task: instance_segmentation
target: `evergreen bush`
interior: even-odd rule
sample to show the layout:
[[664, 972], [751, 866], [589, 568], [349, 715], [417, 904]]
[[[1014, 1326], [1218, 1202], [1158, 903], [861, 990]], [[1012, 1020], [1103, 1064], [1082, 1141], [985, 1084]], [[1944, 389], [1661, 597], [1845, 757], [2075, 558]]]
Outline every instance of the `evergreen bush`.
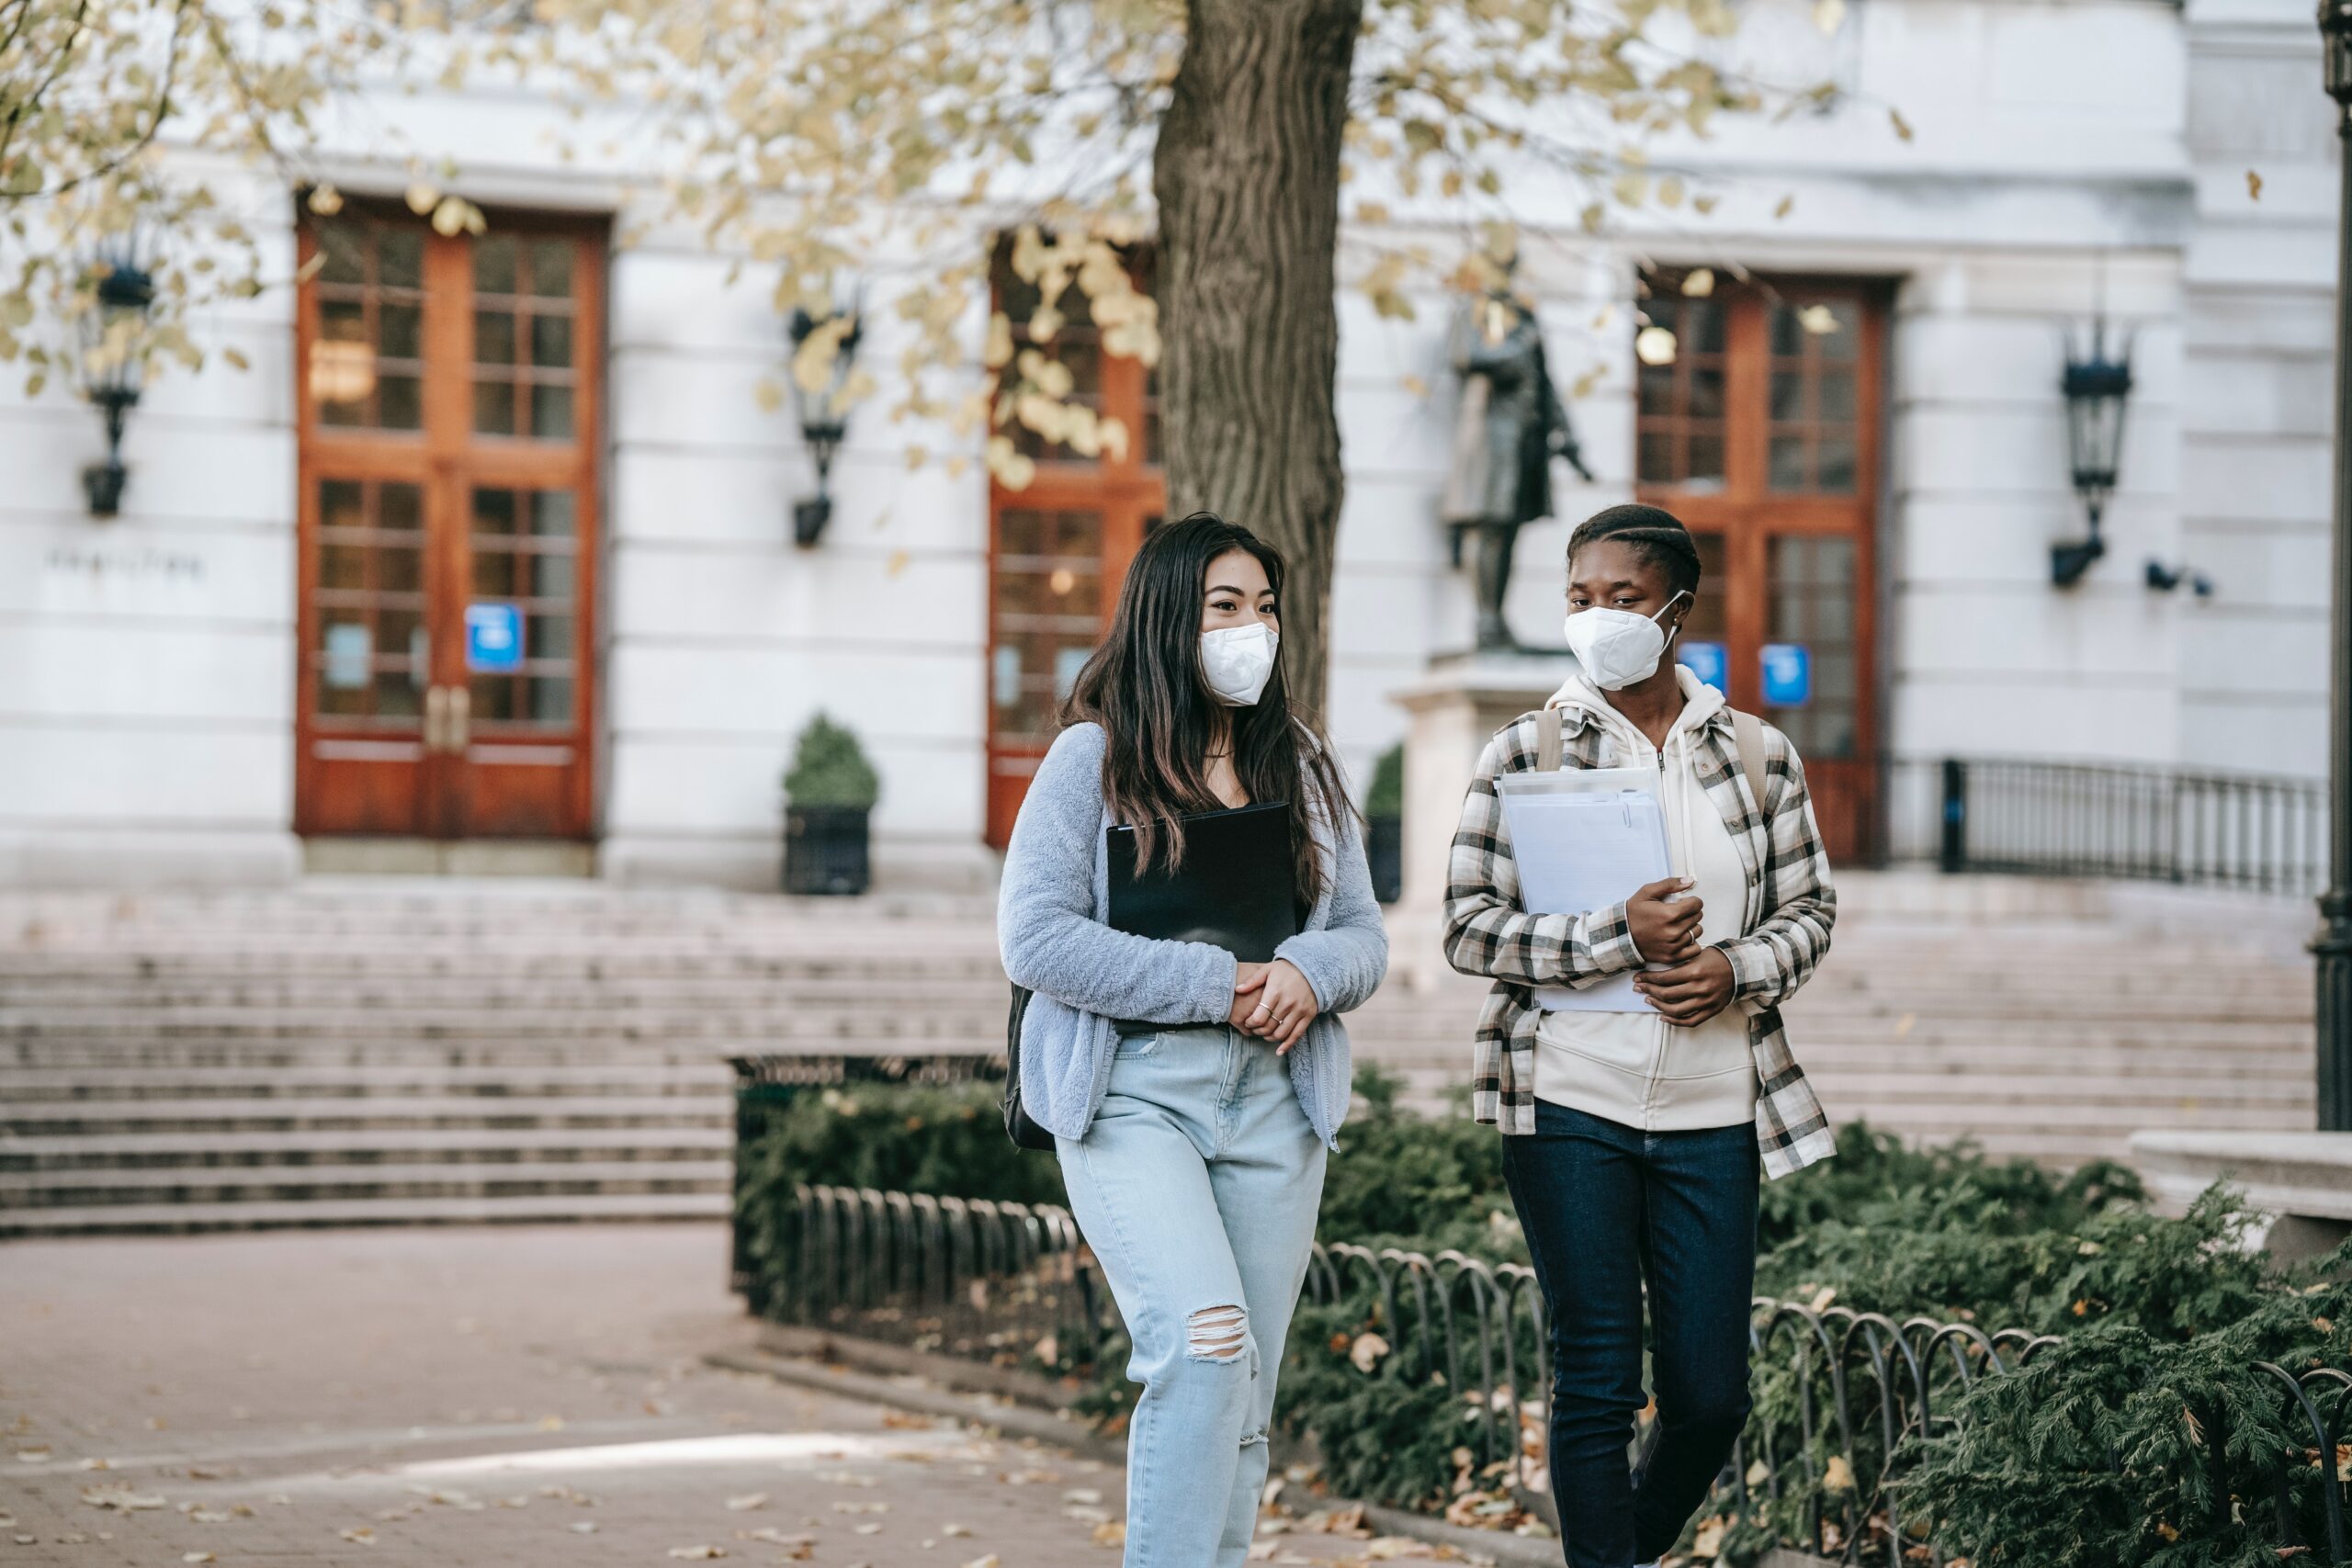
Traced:
[[[1758, 1293], [1785, 1300], [2054, 1336], [2019, 1371], [1959, 1382], [1936, 1367], [1935, 1433], [1905, 1433], [1892, 1456], [1877, 1426], [1877, 1390], [1865, 1360], [1849, 1364], [1850, 1461], [1821, 1404], [1829, 1384], [1816, 1357], [1803, 1388], [1785, 1333], [1756, 1361], [1756, 1425], [1777, 1461], [1778, 1496], [1756, 1484], [1744, 1513], [1725, 1495], [1694, 1525], [1692, 1544], [1724, 1563], [1750, 1563], [1780, 1545], [1859, 1542], [1865, 1562], [1883, 1559], [1890, 1528], [1905, 1529], [1908, 1561], [1933, 1568], [1963, 1557], [1978, 1568], [2273, 1568], [2300, 1555], [2274, 1523], [2281, 1496], [2306, 1540], [2316, 1539], [2320, 1488], [2352, 1474], [2352, 1444], [2324, 1457], [2281, 1382], [2256, 1365], [2352, 1367], [2352, 1246], [2315, 1269], [2281, 1273], [2243, 1245], [2247, 1215], [2235, 1197], [2216, 1189], [2178, 1220], [2154, 1215], [2128, 1169], [2095, 1164], [2063, 1179], [2021, 1159], [1998, 1164], [1966, 1147], [1921, 1151], [1857, 1124], [1840, 1131], [1838, 1157], [1764, 1188]], [[1285, 1434], [1311, 1440], [1338, 1495], [1471, 1517], [1481, 1507], [1508, 1508], [1505, 1467], [1482, 1465], [1477, 1394], [1451, 1385], [1419, 1357], [1415, 1325], [1387, 1322], [1381, 1303], [1360, 1292], [1332, 1303], [1302, 1303], [1288, 1342], [1278, 1421]], [[756, 1268], [782, 1268], [780, 1214], [797, 1181], [1034, 1202], [1064, 1202], [1056, 1162], [1014, 1150], [1003, 1134], [992, 1084], [894, 1086], [803, 1093], [741, 1156]], [[1357, 1080], [1363, 1101], [1329, 1167], [1318, 1228], [1325, 1240], [1524, 1263], [1527, 1250], [1501, 1178], [1499, 1137], [1460, 1113], [1429, 1119], [1400, 1109], [1396, 1079], [1370, 1070]], [[1048, 1370], [1085, 1379], [1074, 1406], [1118, 1430], [1131, 1404], [1121, 1345], [1085, 1367], [1063, 1354]], [[1516, 1434], [1543, 1391], [1520, 1389], [1521, 1410], [1491, 1413]], [[1532, 1328], [1517, 1324], [1519, 1367], [1534, 1367]], [[2346, 1384], [2318, 1395], [2331, 1416], [2352, 1400]]]
[[793, 762], [782, 784], [790, 806], [797, 807], [837, 807], [869, 810], [878, 799], [878, 778], [854, 732], [820, 712], [797, 737]]
[[1401, 816], [1404, 750], [1401, 742], [1388, 748], [1377, 759], [1364, 798], [1363, 809], [1367, 818]]

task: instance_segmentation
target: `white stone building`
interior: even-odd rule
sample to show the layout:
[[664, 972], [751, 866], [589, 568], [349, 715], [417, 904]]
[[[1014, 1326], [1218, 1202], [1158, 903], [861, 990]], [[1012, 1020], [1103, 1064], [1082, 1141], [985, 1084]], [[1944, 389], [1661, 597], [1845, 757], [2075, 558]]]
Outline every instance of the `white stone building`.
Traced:
[[[339, 223], [298, 232], [295, 192], [250, 188], [279, 277], [316, 244], [334, 253], [320, 278], [199, 323], [253, 363], [163, 380], [131, 419], [122, 515], [89, 517], [78, 477], [101, 443], [86, 406], [0, 395], [0, 884], [283, 880], [311, 866], [591, 868], [606, 877], [774, 886], [789, 739], [820, 708], [856, 726], [884, 775], [876, 848], [884, 885], [983, 886], [1044, 707], [1159, 500], [1148, 466], [1056, 465], [1023, 496], [904, 455], [956, 451], [950, 435], [855, 416], [834, 475], [835, 521], [815, 548], [795, 547], [790, 515], [813, 481], [795, 425], [752, 395], [784, 347], [763, 283], [666, 230], [624, 250], [613, 236], [655, 206], [619, 171], [557, 157], [543, 104], [492, 92], [385, 100], [416, 148], [458, 158], [461, 190], [493, 215], [487, 239], [433, 240], [397, 206], [403, 168], [354, 147], [332, 170], [353, 202]], [[1735, 700], [1765, 706], [1821, 764], [1850, 755], [1853, 833], [1875, 808], [1864, 757], [2047, 757], [2315, 777], [2323, 773], [2335, 147], [2309, 7], [2282, 0], [1857, 0], [1834, 40], [1797, 10], [1755, 0], [1740, 48], [1792, 80], [1828, 70], [1846, 94], [1837, 109], [1655, 152], [1722, 204], [1595, 242], [1531, 178], [1523, 267], [1563, 382], [1601, 370], [1571, 408], [1596, 483], [1562, 483], [1563, 519], [1640, 492], [1714, 536], [1705, 637], [1725, 647]], [[1470, 590], [1434, 517], [1454, 409], [1442, 294], [1405, 324], [1345, 294], [1340, 395], [1349, 487], [1336, 586], [1331, 724], [1360, 775], [1407, 725], [1394, 696], [1470, 637]], [[2101, 310], [2133, 343], [2129, 422], [2105, 555], [2075, 587], [2052, 585], [2050, 546], [2082, 535], [2059, 385], [2063, 337]], [[1528, 641], [1556, 643], [1562, 521], [1524, 534], [1512, 620]], [[1765, 703], [1757, 663], [1767, 643], [1804, 647], [1811, 687], [1801, 708]], [[1644, 387], [1632, 348], [1639, 307], [1677, 327], [1682, 353]], [[1144, 378], [1112, 361], [1102, 396], [1140, 416]], [[2150, 560], [2210, 578], [2211, 597], [2148, 586]], [[1681, 300], [1671, 280], [1705, 266], [1719, 283], [1705, 300]], [[495, 644], [519, 625], [525, 665], [505, 673]], [[1792, 324], [1820, 305], [1833, 332]]]

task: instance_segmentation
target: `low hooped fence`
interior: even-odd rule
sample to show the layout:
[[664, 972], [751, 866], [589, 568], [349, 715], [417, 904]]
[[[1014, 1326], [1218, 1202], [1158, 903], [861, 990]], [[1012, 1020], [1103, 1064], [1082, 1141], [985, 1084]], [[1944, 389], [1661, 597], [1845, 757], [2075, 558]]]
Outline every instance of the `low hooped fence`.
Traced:
[[[1124, 1333], [1114, 1303], [1069, 1212], [1057, 1207], [804, 1185], [746, 1241], [751, 1306], [762, 1315], [1012, 1368], [1080, 1379], [1114, 1379], [1124, 1359]], [[1954, 1404], [1981, 1380], [2013, 1375], [2064, 1341], [2052, 1337], [1758, 1297], [1753, 1328], [1756, 1412], [1720, 1482], [1713, 1508], [1763, 1522], [1781, 1544], [1861, 1566], [1942, 1568], [1956, 1553], [1912, 1507], [1904, 1484], [1916, 1438], [1950, 1432]], [[1543, 1302], [1531, 1269], [1449, 1251], [1435, 1254], [1335, 1242], [1316, 1245], [1305, 1286], [1306, 1302], [1321, 1307], [1354, 1303], [1386, 1342], [1381, 1374], [1458, 1390], [1468, 1445], [1485, 1473], [1500, 1467], [1532, 1504], [1546, 1510], [1542, 1447], [1552, 1371]], [[2352, 1371], [2328, 1365], [2298, 1371], [2260, 1360], [2252, 1371], [2276, 1389], [2287, 1432], [2309, 1434], [2309, 1458], [2277, 1456], [2263, 1476], [2238, 1475], [2222, 1410], [2199, 1411], [2213, 1495], [2240, 1500], [2245, 1522], [2285, 1558], [2310, 1563], [2348, 1563], [2346, 1482], [2352, 1482]], [[2317, 1475], [2290, 1486], [2290, 1472]]]

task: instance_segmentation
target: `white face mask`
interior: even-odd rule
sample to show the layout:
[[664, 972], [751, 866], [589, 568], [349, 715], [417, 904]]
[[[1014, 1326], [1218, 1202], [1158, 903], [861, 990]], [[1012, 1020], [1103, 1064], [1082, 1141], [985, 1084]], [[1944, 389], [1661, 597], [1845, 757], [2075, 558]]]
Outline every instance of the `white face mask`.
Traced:
[[1566, 615], [1565, 627], [1567, 642], [1588, 679], [1603, 691], [1616, 691], [1649, 677], [1657, 670], [1670, 638], [1657, 621], [1686, 594], [1679, 590], [1661, 610], [1649, 617], [1604, 606], [1593, 606]]
[[1244, 707], [1256, 705], [1272, 674], [1279, 643], [1278, 633], [1263, 622], [1219, 628], [1201, 634], [1201, 666], [1207, 684], [1219, 702], [1227, 706]]

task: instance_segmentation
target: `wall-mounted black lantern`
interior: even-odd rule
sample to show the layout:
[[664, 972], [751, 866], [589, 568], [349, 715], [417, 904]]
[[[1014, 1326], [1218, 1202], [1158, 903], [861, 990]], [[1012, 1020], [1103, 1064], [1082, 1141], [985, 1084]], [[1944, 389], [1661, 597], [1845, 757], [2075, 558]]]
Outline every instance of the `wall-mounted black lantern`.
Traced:
[[120, 454], [128, 416], [140, 400], [144, 382], [144, 321], [156, 292], [151, 275], [136, 264], [134, 244], [127, 242], [94, 261], [91, 269], [96, 275], [95, 303], [83, 319], [85, 393], [102, 413], [108, 447], [104, 461], [85, 467], [83, 479], [91, 514], [97, 517], [117, 516], [129, 474]]
[[2107, 325], [2103, 319], [2093, 322], [2087, 353], [2078, 355], [2070, 344], [2061, 385], [2067, 404], [2070, 458], [2074, 488], [2084, 503], [2088, 529], [2086, 538], [2052, 546], [2052, 584], [2062, 587], [2074, 585], [2106, 551], [2101, 527], [2104, 510], [2117, 481], [2126, 404], [2132, 385], [2128, 340], [2111, 358], [2108, 354]]
[[791, 381], [792, 396], [803, 439], [815, 468], [818, 483], [816, 495], [796, 502], [794, 509], [794, 539], [802, 547], [817, 545], [831, 516], [829, 471], [846, 432], [845, 393], [863, 330], [857, 305], [852, 300], [820, 318], [796, 306], [787, 329], [797, 354], [814, 333], [846, 315], [850, 324], [839, 340], [824, 380], [816, 388], [808, 387], [796, 373]]

